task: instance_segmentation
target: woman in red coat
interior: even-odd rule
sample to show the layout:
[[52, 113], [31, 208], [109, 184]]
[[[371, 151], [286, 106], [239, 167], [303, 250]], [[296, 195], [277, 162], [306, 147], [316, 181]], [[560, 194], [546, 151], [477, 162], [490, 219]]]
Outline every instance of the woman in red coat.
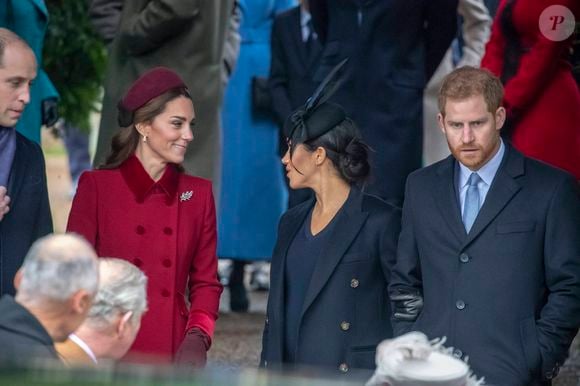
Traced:
[[[559, 42], [545, 36], [540, 29], [540, 24], [547, 23], [547, 29], [552, 30], [549, 17], [561, 13], [553, 12], [541, 19], [539, 15], [550, 6], [557, 5], [565, 6], [579, 18], [580, 14], [580, 0], [502, 0], [492, 28], [492, 34], [482, 61], [481, 66], [501, 77], [505, 87], [504, 104], [508, 112], [508, 129], [513, 145], [526, 155], [567, 170], [580, 179], [580, 92], [571, 72], [571, 67], [567, 60], [571, 42], [571, 37]], [[554, 26], [560, 29], [565, 28], [565, 23]]]
[[193, 138], [192, 129], [195, 119], [192, 101], [182, 78], [166, 68], [156, 68], [145, 74], [134, 83], [119, 104], [119, 122], [122, 129], [112, 140], [112, 151], [105, 164], [97, 170], [84, 173], [81, 177], [68, 222], [67, 231], [83, 235], [95, 248], [99, 256], [116, 257], [128, 260], [143, 270], [150, 281], [147, 291], [149, 309], [143, 319], [141, 328], [130, 354], [140, 360], [169, 361], [174, 360], [199, 366], [204, 365], [218, 313], [219, 299], [222, 289], [217, 277], [215, 210], [210, 181], [184, 174], [181, 167], [187, 147]]

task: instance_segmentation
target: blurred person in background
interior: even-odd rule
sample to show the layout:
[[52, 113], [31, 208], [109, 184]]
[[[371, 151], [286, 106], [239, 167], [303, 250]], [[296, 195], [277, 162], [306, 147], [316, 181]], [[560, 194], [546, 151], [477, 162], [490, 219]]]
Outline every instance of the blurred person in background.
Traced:
[[[514, 147], [524, 154], [565, 170], [580, 180], [580, 90], [572, 74], [569, 59], [574, 23], [571, 17], [580, 18], [580, 2], [576, 0], [501, 0], [493, 26], [491, 37], [482, 60], [482, 67], [488, 69], [500, 78], [505, 87], [505, 93], [503, 103], [507, 111], [507, 121], [502, 133], [503, 137], [510, 140]], [[567, 7], [570, 14], [561, 14], [561, 10], [551, 10], [547, 8], [555, 5]], [[562, 23], [555, 23], [554, 15], [563, 17]]]
[[12, 31], [29, 44], [35, 56], [37, 67], [37, 77], [30, 87], [30, 99], [16, 126], [16, 130], [27, 138], [40, 144], [42, 125], [50, 126], [54, 124], [58, 118], [57, 107], [58, 92], [43, 69], [43, 49], [45, 34], [48, 22], [49, 16], [44, 0], [2, 0], [0, 4], [0, 26]]
[[[222, 132], [223, 144], [221, 149], [222, 165], [221, 187], [218, 222], [218, 257], [225, 259], [233, 259], [233, 265], [229, 280], [231, 310], [242, 312], [248, 311], [249, 303], [244, 282], [244, 267], [247, 262], [258, 260], [269, 260], [275, 240], [275, 226], [286, 206], [286, 196], [282, 172], [278, 164], [278, 137], [276, 125], [270, 115], [252, 104], [255, 78], [268, 76], [270, 61], [270, 36], [275, 15], [295, 4], [295, 0], [240, 0], [242, 19], [240, 27], [241, 45], [238, 61], [226, 90], [222, 114]], [[264, 93], [269, 92], [264, 86]]]
[[11, 31], [0, 27], [0, 295], [9, 294], [14, 295], [15, 291], [13, 284], [14, 277], [32, 243], [37, 239], [52, 232], [52, 221], [47, 188], [44, 156], [39, 145], [23, 136], [15, 128], [31, 98], [31, 85], [37, 74], [37, 66], [34, 53], [25, 41]]
[[[285, 141], [288, 133], [283, 132], [284, 123], [293, 111], [302, 105], [313, 92], [318, 82], [314, 82], [314, 75], [318, 68], [322, 51], [322, 46], [313, 27], [311, 15], [308, 6], [308, 0], [301, 0], [299, 6], [293, 8], [276, 16], [272, 27], [271, 46], [271, 63], [268, 84], [271, 96], [272, 106], [276, 121], [279, 127], [279, 154], [282, 158], [287, 147]], [[288, 189], [288, 209], [311, 198], [313, 192], [309, 189]], [[288, 181], [284, 179], [288, 188]]]
[[68, 222], [67, 231], [81, 234], [93, 245], [99, 255], [121, 258], [133, 263], [145, 272], [149, 284], [147, 292], [149, 311], [143, 318], [141, 328], [129, 354], [134, 360], [167, 362], [173, 360], [198, 367], [204, 367], [218, 313], [218, 305], [222, 288], [217, 278], [215, 209], [211, 181], [185, 174], [182, 164], [187, 150], [197, 131], [197, 117], [189, 91], [184, 81], [173, 71], [163, 67], [158, 67], [145, 73], [132, 84], [118, 104], [118, 120], [122, 128], [112, 140], [112, 150], [104, 165], [97, 170], [84, 173], [81, 177]]
[[288, 149], [283, 159], [291, 189], [308, 188], [313, 190], [315, 198], [294, 207], [285, 213], [279, 222], [277, 242], [272, 255], [271, 284], [262, 343], [261, 366], [271, 369], [299, 369], [306, 366], [318, 366], [339, 374], [354, 375], [362, 369], [374, 369], [375, 347], [381, 340], [392, 337], [390, 317], [390, 304], [387, 293], [391, 269], [395, 261], [397, 239], [400, 228], [400, 210], [377, 197], [364, 194], [358, 186], [369, 176], [368, 147], [362, 140], [354, 122], [349, 118], [342, 107], [315, 96], [289, 118], [286, 127], [288, 134]]
[[93, 248], [81, 237], [74, 235], [48, 235], [35, 242], [30, 249], [21, 268], [15, 278], [16, 296], [4, 295], [0, 300], [0, 361], [22, 365], [38, 359], [58, 359], [53, 343], [65, 341], [70, 334], [78, 328], [85, 319], [90, 309], [98, 287], [98, 260]]
[[124, 356], [134, 341], [140, 328], [141, 318], [147, 307], [146, 290], [147, 278], [138, 268], [125, 260], [113, 258], [99, 258], [99, 287], [91, 308], [86, 319], [80, 327], [64, 342], [56, 344], [56, 349], [61, 359], [69, 366], [94, 366], [110, 360], [118, 360]]
[[370, 145], [373, 151], [369, 156], [372, 173], [364, 190], [398, 206], [402, 204], [406, 179], [409, 173], [421, 167], [423, 143], [422, 137], [423, 129], [422, 111], [423, 105], [423, 90], [437, 68], [456, 34], [458, 0], [309, 0], [309, 6], [316, 32], [324, 46], [319, 69], [314, 78], [319, 82], [338, 63], [348, 57], [346, 82], [332, 100], [344, 107], [360, 129], [363, 140]]

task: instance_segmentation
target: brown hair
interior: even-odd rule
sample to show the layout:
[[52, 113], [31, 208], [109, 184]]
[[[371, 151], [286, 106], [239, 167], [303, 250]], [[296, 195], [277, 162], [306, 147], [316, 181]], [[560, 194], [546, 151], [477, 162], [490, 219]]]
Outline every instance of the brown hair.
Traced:
[[[134, 153], [140, 140], [140, 135], [136, 129], [135, 125], [139, 123], [151, 123], [155, 117], [164, 112], [167, 104], [178, 97], [184, 96], [191, 100], [191, 96], [186, 88], [181, 87], [170, 90], [152, 99], [143, 106], [134, 112], [133, 124], [123, 128], [112, 138], [111, 145], [111, 150], [105, 162], [98, 167], [100, 169], [113, 169], [118, 167]], [[182, 167], [178, 165], [178, 170], [183, 171]]]
[[473, 96], [482, 95], [487, 105], [488, 111], [494, 114], [501, 105], [503, 99], [504, 91], [503, 86], [499, 78], [486, 69], [481, 69], [470, 66], [464, 66], [454, 70], [444, 78], [443, 82], [438, 95], [438, 105], [440, 113], [445, 117], [445, 107], [447, 99], [458, 100], [463, 100]]

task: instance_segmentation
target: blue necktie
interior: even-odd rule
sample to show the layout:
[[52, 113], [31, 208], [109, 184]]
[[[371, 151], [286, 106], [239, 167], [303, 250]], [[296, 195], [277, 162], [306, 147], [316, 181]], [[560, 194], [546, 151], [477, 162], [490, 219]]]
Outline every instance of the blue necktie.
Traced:
[[480, 208], [480, 198], [479, 193], [478, 184], [481, 180], [480, 176], [476, 173], [472, 173], [468, 180], [468, 187], [466, 195], [464, 204], [463, 217], [462, 219], [467, 233], [469, 232], [476, 218]]

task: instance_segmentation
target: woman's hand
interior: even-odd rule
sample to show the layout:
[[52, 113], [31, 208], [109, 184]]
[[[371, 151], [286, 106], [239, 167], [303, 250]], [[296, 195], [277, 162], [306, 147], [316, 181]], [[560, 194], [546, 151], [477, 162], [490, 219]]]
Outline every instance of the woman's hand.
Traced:
[[187, 332], [185, 338], [176, 354], [175, 361], [179, 366], [188, 365], [198, 369], [205, 367], [207, 359], [207, 350], [209, 349], [210, 341], [208, 336], [198, 328], [194, 328]]

